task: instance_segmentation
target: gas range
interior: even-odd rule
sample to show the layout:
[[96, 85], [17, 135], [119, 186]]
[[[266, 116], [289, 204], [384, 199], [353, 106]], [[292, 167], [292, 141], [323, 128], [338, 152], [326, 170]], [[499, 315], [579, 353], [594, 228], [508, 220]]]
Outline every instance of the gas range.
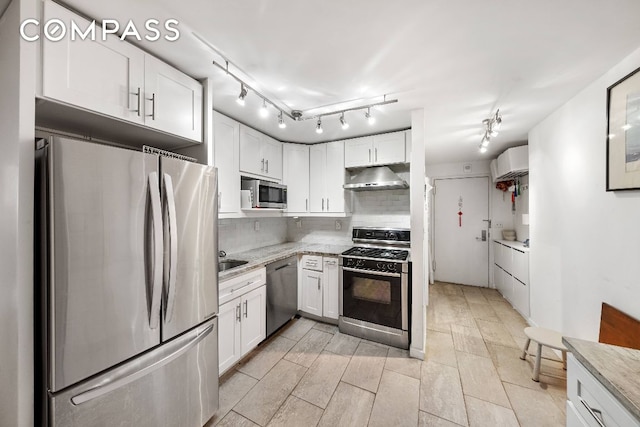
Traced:
[[410, 244], [410, 231], [405, 229], [375, 228], [353, 228], [353, 241], [356, 243], [362, 243], [362, 246], [356, 246], [349, 249], [341, 254], [342, 261], [342, 265], [346, 267], [363, 269], [364, 270], [389, 272], [402, 271], [402, 264], [408, 263], [409, 251], [407, 248]]
[[352, 247], [340, 255], [340, 305], [339, 328], [341, 332], [405, 349], [409, 347], [410, 305], [411, 293], [410, 286], [411, 264], [409, 260], [410, 231], [406, 229], [376, 228], [354, 228], [352, 241], [360, 246]]

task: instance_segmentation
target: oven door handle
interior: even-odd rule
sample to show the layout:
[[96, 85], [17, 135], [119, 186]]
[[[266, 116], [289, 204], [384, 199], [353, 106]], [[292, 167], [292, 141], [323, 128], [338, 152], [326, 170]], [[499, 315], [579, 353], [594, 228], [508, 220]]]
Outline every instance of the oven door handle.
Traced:
[[368, 274], [373, 275], [391, 277], [401, 277], [401, 273], [396, 273], [384, 272], [368, 270], [356, 269], [348, 267], [343, 267], [343, 271]]

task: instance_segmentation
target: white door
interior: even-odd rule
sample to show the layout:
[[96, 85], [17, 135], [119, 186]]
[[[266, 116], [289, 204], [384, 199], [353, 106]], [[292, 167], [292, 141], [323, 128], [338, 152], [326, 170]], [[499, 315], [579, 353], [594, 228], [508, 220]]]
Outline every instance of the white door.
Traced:
[[241, 354], [244, 355], [257, 346], [262, 341], [266, 338], [266, 286], [262, 286], [248, 293], [242, 297], [241, 341]]
[[308, 212], [309, 194], [309, 146], [302, 144], [290, 144], [286, 143], [283, 148], [283, 182], [287, 187], [287, 212], [292, 213], [303, 213]]
[[373, 158], [374, 164], [383, 164], [405, 163], [405, 132], [395, 132], [386, 134], [378, 135], [373, 136]]
[[326, 144], [325, 192], [326, 203], [325, 212], [340, 213], [345, 212], [345, 191], [343, 187], [345, 183], [344, 152], [344, 141], [334, 141]]
[[489, 236], [488, 223], [489, 216], [488, 201], [489, 177], [477, 177], [475, 178], [443, 179], [434, 180], [435, 197], [434, 206], [434, 238], [435, 280], [439, 281], [486, 287], [488, 283]]
[[203, 90], [199, 82], [165, 63], [149, 55], [145, 55], [145, 124], [156, 129], [197, 141], [202, 143]]
[[363, 137], [344, 141], [345, 145], [345, 159], [344, 164], [345, 168], [356, 167], [362, 167], [371, 165], [373, 162], [373, 149], [373, 141], [372, 137]]
[[322, 307], [322, 301], [323, 297], [322, 288], [322, 272], [302, 270], [301, 279], [302, 296], [301, 299], [302, 305], [300, 310], [313, 315], [319, 316], [323, 316]]
[[265, 175], [265, 160], [263, 156], [261, 147], [262, 143], [262, 134], [255, 130], [244, 125], [240, 125], [240, 171], [258, 175]]
[[219, 212], [224, 213], [235, 213], [241, 211], [240, 200], [239, 148], [239, 123], [219, 113], [214, 111], [213, 116], [214, 126], [213, 130], [214, 134], [214, 159], [215, 165], [218, 169], [218, 192]]
[[317, 144], [310, 147], [310, 164], [309, 168], [310, 172], [309, 201], [309, 211], [314, 213], [325, 212], [325, 192], [326, 170], [326, 144]]
[[338, 320], [339, 314], [339, 278], [338, 259], [331, 257], [325, 257], [324, 261], [323, 276], [323, 316], [327, 318]]
[[241, 358], [240, 335], [240, 317], [241, 299], [237, 298], [224, 304], [220, 305], [218, 319], [219, 328], [218, 333], [219, 373], [221, 374], [236, 363]]

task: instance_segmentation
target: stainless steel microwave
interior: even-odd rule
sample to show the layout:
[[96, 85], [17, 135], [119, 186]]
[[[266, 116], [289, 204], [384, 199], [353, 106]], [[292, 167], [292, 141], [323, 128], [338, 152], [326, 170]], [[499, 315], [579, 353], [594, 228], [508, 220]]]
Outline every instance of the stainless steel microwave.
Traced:
[[287, 205], [287, 186], [265, 180], [251, 179], [243, 179], [241, 182], [241, 190], [249, 190], [251, 193], [252, 208], [267, 208], [286, 209]]

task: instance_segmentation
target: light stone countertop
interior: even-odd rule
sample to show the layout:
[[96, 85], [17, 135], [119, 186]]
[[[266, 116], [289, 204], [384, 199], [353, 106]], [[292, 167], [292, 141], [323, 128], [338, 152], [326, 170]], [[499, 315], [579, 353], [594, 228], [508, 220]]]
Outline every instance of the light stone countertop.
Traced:
[[573, 338], [564, 337], [563, 342], [575, 357], [609, 392], [613, 394], [626, 409], [640, 421], [640, 350], [633, 349]]
[[248, 261], [247, 264], [231, 269], [219, 273], [219, 281], [223, 281], [254, 269], [263, 267], [267, 264], [286, 258], [293, 255], [302, 254], [337, 256], [353, 246], [351, 245], [337, 245], [299, 242], [289, 242], [236, 253], [230, 253], [223, 259], [231, 259]]

